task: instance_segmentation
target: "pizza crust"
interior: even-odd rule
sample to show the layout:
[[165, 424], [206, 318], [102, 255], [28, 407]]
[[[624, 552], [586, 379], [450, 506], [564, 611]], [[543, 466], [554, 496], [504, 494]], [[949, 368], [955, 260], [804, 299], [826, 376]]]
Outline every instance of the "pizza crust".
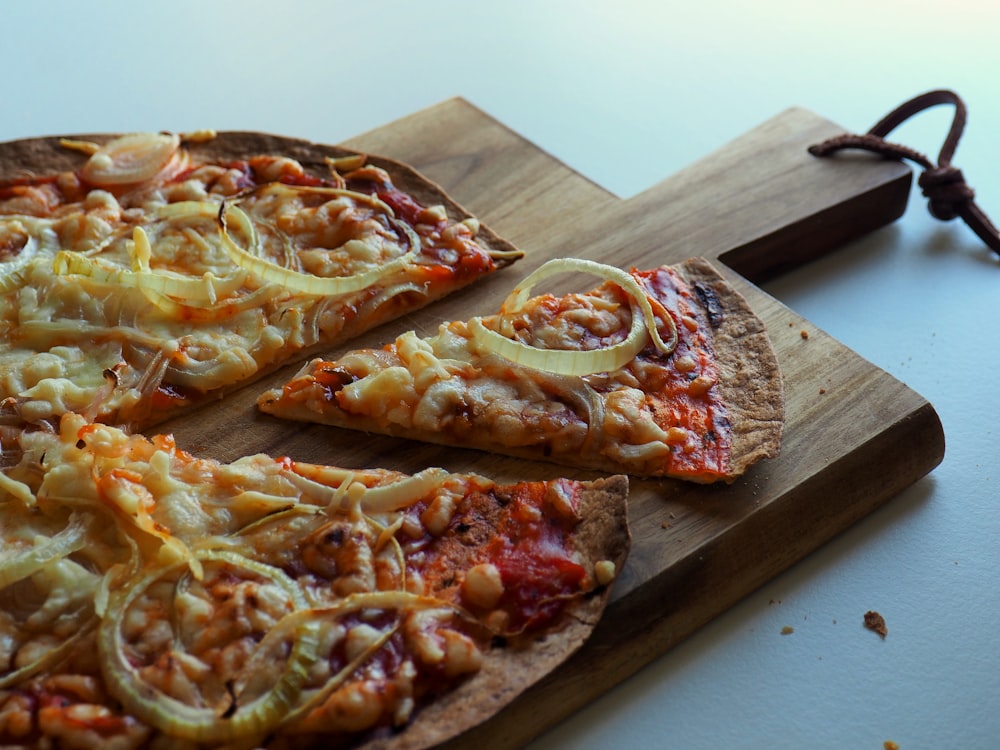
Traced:
[[702, 301], [713, 327], [712, 340], [720, 373], [720, 382], [732, 429], [732, 458], [730, 470], [734, 476], [741, 475], [751, 465], [762, 459], [775, 457], [779, 454], [784, 421], [784, 392], [780, 368], [764, 323], [751, 309], [745, 297], [724, 280], [708, 261], [699, 258], [689, 260], [678, 266], [682, 275], [692, 285]]

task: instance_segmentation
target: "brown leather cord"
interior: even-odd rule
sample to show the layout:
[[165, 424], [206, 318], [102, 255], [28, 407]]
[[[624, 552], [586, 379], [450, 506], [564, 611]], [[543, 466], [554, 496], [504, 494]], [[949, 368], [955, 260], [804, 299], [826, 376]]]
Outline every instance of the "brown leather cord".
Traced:
[[[821, 157], [829, 156], [840, 150], [852, 148], [866, 150], [890, 159], [914, 161], [924, 169], [918, 179], [918, 184], [929, 201], [929, 210], [934, 217], [944, 221], [959, 217], [998, 255], [1000, 255], [1000, 233], [974, 201], [974, 191], [966, 183], [962, 172], [950, 163], [966, 123], [966, 108], [960, 97], [950, 90], [935, 90], [920, 95], [902, 104], [881, 120], [864, 135], [843, 134], [809, 147], [809, 153]], [[951, 104], [956, 108], [952, 123], [935, 165], [923, 154], [905, 146], [886, 141], [884, 137], [906, 120], [924, 110], [942, 104]]]

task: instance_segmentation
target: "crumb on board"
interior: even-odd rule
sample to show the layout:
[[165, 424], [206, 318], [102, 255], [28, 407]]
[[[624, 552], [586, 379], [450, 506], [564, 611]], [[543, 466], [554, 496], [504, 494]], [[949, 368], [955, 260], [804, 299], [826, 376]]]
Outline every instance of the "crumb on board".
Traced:
[[884, 750], [899, 750], [899, 744], [891, 740], [886, 740], [883, 744]]
[[800, 335], [802, 339], [807, 339], [809, 338], [809, 334], [807, 330], [804, 329], [800, 331]]
[[887, 634], [887, 629], [885, 621], [882, 615], [875, 611], [869, 611], [865, 613], [863, 621], [865, 628], [877, 633], [883, 640]]
[[794, 633], [794, 628], [786, 625], [786, 626], [782, 627], [781, 632], [780, 630], [781, 635], [789, 635], [793, 633]]
[[820, 388], [819, 390], [819, 394], [822, 395], [826, 394], [826, 388]]

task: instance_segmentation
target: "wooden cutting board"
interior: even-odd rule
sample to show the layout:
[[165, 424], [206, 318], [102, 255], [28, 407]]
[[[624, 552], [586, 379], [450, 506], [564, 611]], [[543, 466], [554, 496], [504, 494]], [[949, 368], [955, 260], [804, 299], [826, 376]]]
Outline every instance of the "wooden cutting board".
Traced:
[[[455, 747], [518, 747], [612, 687], [783, 570], [929, 472], [943, 457], [944, 439], [939, 419], [928, 401], [831, 338], [753, 285], [898, 218], [906, 204], [912, 175], [905, 166], [860, 155], [821, 160], [808, 155], [806, 147], [843, 129], [803, 109], [790, 109], [638, 196], [624, 201], [597, 186], [463, 100], [456, 98], [354, 139], [346, 145], [407, 161], [446, 187], [456, 199], [529, 254], [515, 266], [431, 308], [363, 336], [350, 345], [380, 345], [404, 330], [435, 331], [439, 321], [494, 311], [517, 281], [544, 261], [557, 256], [587, 257], [623, 266], [650, 267], [699, 255], [709, 258], [742, 291], [767, 325], [784, 374], [788, 416], [781, 457], [759, 464], [734, 485], [705, 487], [669, 480], [633, 480], [629, 507], [634, 546], [603, 621], [579, 656], [492, 721], [455, 742]], [[167, 425], [184, 448], [228, 461], [256, 450], [349, 467], [379, 466], [413, 472], [429, 465], [480, 472], [500, 480], [586, 474], [533, 463], [314, 426], [284, 423], [257, 414], [253, 402], [260, 391], [285, 379], [294, 366], [219, 403]]]

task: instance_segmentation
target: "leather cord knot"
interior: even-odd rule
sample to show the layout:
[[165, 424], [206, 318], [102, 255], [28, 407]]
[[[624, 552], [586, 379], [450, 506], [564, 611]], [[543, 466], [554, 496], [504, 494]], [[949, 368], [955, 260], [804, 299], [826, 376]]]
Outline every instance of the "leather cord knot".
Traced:
[[962, 207], [974, 199], [974, 190], [966, 184], [961, 170], [952, 166], [930, 168], [921, 173], [918, 179], [918, 184], [922, 190], [923, 195], [929, 199], [929, 211], [937, 219], [947, 221], [960, 216]]
[[[975, 192], [966, 183], [962, 172], [950, 163], [966, 122], [966, 108], [960, 97], [950, 90], [934, 90], [918, 96], [902, 104], [877, 123], [865, 134], [858, 135], [846, 134], [835, 136], [808, 148], [810, 154], [821, 157], [829, 156], [840, 150], [851, 148], [866, 150], [890, 159], [914, 161], [924, 169], [917, 180], [924, 196], [928, 198], [930, 212], [935, 218], [946, 221], [960, 216], [985, 244], [1000, 256], [1000, 233], [974, 201]], [[914, 115], [928, 108], [940, 104], [952, 104], [955, 108], [955, 115], [935, 165], [927, 156], [906, 146], [886, 141], [884, 137], [896, 127]]]

